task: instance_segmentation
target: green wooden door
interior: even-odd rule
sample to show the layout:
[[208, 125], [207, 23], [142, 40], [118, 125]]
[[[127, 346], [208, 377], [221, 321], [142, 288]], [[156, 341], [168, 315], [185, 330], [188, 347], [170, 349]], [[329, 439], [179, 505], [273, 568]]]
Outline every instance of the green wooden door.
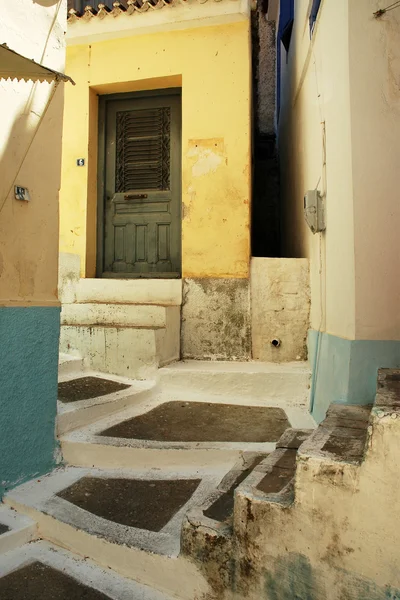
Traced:
[[102, 277], [151, 278], [181, 277], [181, 100], [179, 95], [161, 95], [157, 96], [110, 100], [106, 103], [105, 114], [106, 124], [105, 128], [104, 201], [104, 228], [102, 270]]

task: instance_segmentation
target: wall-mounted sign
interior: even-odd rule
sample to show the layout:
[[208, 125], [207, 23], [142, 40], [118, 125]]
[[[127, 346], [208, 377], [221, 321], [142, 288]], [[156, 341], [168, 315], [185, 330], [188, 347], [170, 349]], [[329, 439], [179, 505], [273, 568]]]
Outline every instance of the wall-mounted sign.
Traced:
[[77, 164], [77, 166], [81, 167], [85, 165], [85, 159], [83, 158], [78, 158], [76, 162]]
[[30, 201], [30, 195], [28, 189], [24, 187], [19, 186], [15, 186], [15, 199], [23, 201]]

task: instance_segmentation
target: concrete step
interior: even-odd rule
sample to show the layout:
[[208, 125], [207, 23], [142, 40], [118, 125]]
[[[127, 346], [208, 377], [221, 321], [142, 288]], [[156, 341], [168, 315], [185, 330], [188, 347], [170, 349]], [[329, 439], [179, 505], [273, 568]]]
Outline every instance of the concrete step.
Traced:
[[206, 576], [211, 574], [213, 587], [227, 589], [232, 586], [231, 560], [235, 533], [234, 514], [237, 501], [242, 502], [244, 497], [251, 507], [253, 500], [260, 497], [265, 501], [279, 501], [292, 499], [291, 493], [294, 480], [297, 448], [308, 438], [312, 431], [288, 429], [278, 441], [276, 450], [267, 455], [252, 453], [243, 453], [240, 459], [207, 498], [203, 504], [194, 507], [187, 512], [182, 529], [182, 553], [196, 561]]
[[302, 447], [299, 454], [303, 461], [316, 460], [327, 463], [350, 464], [358, 465], [362, 462], [366, 448], [368, 429], [372, 405], [343, 405], [333, 404], [328, 409], [326, 417]]
[[5, 600], [25, 600], [26, 598], [48, 600], [55, 598], [69, 598], [73, 600], [85, 599], [98, 600], [173, 600], [170, 596], [120, 576], [108, 569], [102, 569], [89, 560], [42, 540], [9, 552], [0, 557], [0, 599]]
[[[157, 326], [151, 327], [115, 324], [112, 320], [107, 324], [86, 323], [66, 325], [62, 325], [60, 336], [60, 348], [62, 352], [70, 352], [85, 357], [85, 365], [92, 370], [141, 380], [154, 378], [159, 367], [179, 358], [180, 338], [180, 322], [179, 307], [169, 307], [165, 312], [164, 308], [166, 324], [162, 327]], [[75, 316], [77, 320], [85, 321], [83, 317]], [[68, 310], [75, 305], [69, 305]], [[105, 317], [104, 313], [101, 318]]]
[[235, 499], [240, 503], [256, 500], [265, 502], [278, 503], [283, 506], [290, 505], [294, 499], [294, 482], [297, 464], [297, 456], [301, 452], [300, 448], [307, 443], [313, 432], [309, 430], [288, 429], [277, 443], [276, 450], [258, 464], [245, 480], [238, 486]]
[[157, 305], [148, 305], [99, 303], [81, 303], [67, 304], [63, 305], [61, 313], [61, 325], [78, 326], [97, 326], [102, 325], [106, 326], [123, 327], [165, 328], [167, 320], [167, 311], [174, 310], [169, 307]]
[[3, 505], [0, 505], [0, 555], [6, 552], [8, 552], [26, 544], [37, 538], [37, 526], [35, 522], [29, 518], [16, 512], [7, 506]]
[[185, 514], [192, 506], [201, 504], [223, 477], [224, 472], [220, 470], [181, 470], [174, 472], [158, 470], [103, 470], [69, 468], [58, 470], [46, 477], [23, 484], [6, 494], [3, 502], [37, 521], [40, 537], [79, 555], [91, 559], [101, 567], [113, 569], [118, 574], [183, 600], [192, 600], [197, 597], [207, 597], [209, 588], [204, 578], [193, 563], [180, 555], [180, 539], [182, 522]]
[[249, 401], [263, 403], [269, 406], [278, 406], [309, 407], [310, 369], [308, 363], [302, 362], [289, 363], [231, 362], [193, 361], [189, 360], [171, 364], [159, 370], [158, 375], [165, 394], [172, 393], [177, 397], [186, 398], [189, 389], [192, 396], [196, 395], [211, 398], [215, 397], [233, 399], [239, 399], [243, 402]]
[[84, 372], [84, 363], [83, 359], [79, 356], [75, 356], [65, 353], [59, 353], [59, 365], [58, 369], [59, 377], [69, 376], [75, 375]]
[[213, 589], [222, 590], [231, 589], [233, 583], [231, 566], [234, 554], [233, 543], [233, 525], [234, 497], [235, 491], [240, 484], [265, 457], [265, 454], [244, 452], [238, 461], [201, 505], [195, 506], [188, 511], [183, 522], [181, 539], [182, 547], [182, 554], [195, 561]]
[[81, 303], [144, 304], [152, 304], [166, 306], [180, 306], [182, 302], [182, 280], [176, 279], [95, 279], [87, 278], [78, 280], [75, 291], [76, 297], [76, 302]]
[[59, 378], [59, 385], [57, 425], [58, 436], [62, 435], [69, 431], [86, 426], [101, 418], [118, 412], [128, 407], [151, 397], [156, 387], [155, 381], [138, 381], [116, 376], [102, 374], [94, 372], [87, 372], [77, 375], [67, 375]]
[[257, 403], [249, 404], [229, 403], [223, 398], [217, 398], [217, 402], [177, 401], [161, 393], [123, 411], [100, 420], [88, 426], [62, 436], [61, 443], [64, 460], [71, 465], [86, 467], [112, 468], [119, 467], [159, 467], [171, 469], [178, 467], [204, 468], [213, 465], [222, 465], [228, 470], [239, 458], [243, 451], [268, 453], [274, 450], [277, 440], [288, 427], [315, 427], [314, 423], [307, 410], [299, 408], [266, 407]]

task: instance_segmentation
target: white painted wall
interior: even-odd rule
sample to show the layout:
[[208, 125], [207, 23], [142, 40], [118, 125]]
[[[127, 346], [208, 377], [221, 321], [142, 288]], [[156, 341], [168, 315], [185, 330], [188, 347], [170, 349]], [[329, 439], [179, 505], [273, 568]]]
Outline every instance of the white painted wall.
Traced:
[[375, 0], [352, 0], [349, 4], [349, 37], [350, 84], [353, 183], [354, 203], [356, 282], [355, 280], [356, 330], [356, 339], [400, 339], [400, 211], [399, 188], [400, 130], [400, 9], [391, 10], [379, 19], [373, 18], [373, 12], [382, 7], [382, 3]]
[[[60, 83], [52, 99], [55, 84], [0, 80], [0, 104], [2, 111], [0, 123], [0, 302], [5, 305], [57, 304], [58, 206], [58, 194], [60, 183], [63, 89], [64, 84]], [[19, 0], [10, 2], [1, 1], [0, 43], [6, 43], [10, 48], [55, 70], [63, 71], [65, 58], [64, 37], [66, 26], [66, 0]], [[14, 184], [28, 187], [31, 197], [31, 203], [14, 200]], [[43, 119], [42, 115], [51, 97], [49, 107]]]
[[[398, 67], [400, 60], [400, 12], [393, 10], [377, 21], [372, 15], [380, 3], [375, 0], [333, 1], [323, 0], [313, 37], [310, 41], [308, 20], [309, 0], [295, 0], [295, 23], [288, 57], [282, 56], [283, 82], [279, 132], [284, 208], [285, 256], [309, 257], [312, 295], [311, 327], [349, 339], [400, 339], [400, 281], [395, 275], [400, 270], [400, 246], [397, 239], [400, 223], [400, 204], [398, 200], [397, 165], [400, 154], [400, 97]], [[327, 233], [313, 236], [305, 224], [303, 214], [303, 196], [305, 191], [317, 187], [325, 195], [327, 211]]]

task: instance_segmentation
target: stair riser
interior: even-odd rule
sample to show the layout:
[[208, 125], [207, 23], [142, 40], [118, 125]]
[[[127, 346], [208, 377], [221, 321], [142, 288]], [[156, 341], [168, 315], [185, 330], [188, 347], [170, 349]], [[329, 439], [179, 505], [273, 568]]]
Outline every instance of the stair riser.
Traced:
[[142, 469], [159, 468], [169, 469], [182, 468], [205, 468], [214, 466], [230, 468], [240, 456], [241, 450], [223, 450], [219, 449], [197, 450], [181, 449], [183, 450], [165, 449], [131, 448], [127, 447], [104, 446], [99, 444], [62, 441], [61, 447], [64, 460], [68, 465], [83, 467], [108, 468], [138, 468]]
[[9, 532], [1, 536], [0, 537], [0, 555], [9, 552], [26, 544], [36, 539], [37, 539], [37, 528], [36, 524], [32, 524], [32, 525], [24, 528]]
[[79, 358], [71, 357], [71, 360], [66, 360], [59, 363], [58, 373], [61, 378], [73, 375], [80, 375], [84, 370], [84, 363], [83, 359]]
[[208, 591], [206, 582], [193, 564], [181, 557], [175, 559], [108, 542], [59, 521], [34, 509], [6, 498], [6, 503], [11, 504], [18, 511], [29, 516], [37, 521], [39, 536], [44, 539], [69, 550], [81, 556], [90, 558], [99, 565], [106, 568], [112, 569], [119, 574], [143, 584], [148, 585], [162, 592], [171, 594], [179, 600], [192, 600], [196, 597], [200, 597]]
[[162, 328], [166, 326], [166, 316], [167, 308], [160, 306], [126, 305], [115, 304], [67, 304], [62, 307], [61, 320], [61, 325], [80, 326], [98, 326], [133, 327]]
[[78, 352], [85, 357], [85, 364], [92, 369], [101, 372], [124, 376], [129, 378], [146, 379], [151, 378], [155, 375], [159, 362], [157, 351], [156, 334], [157, 330], [147, 329], [123, 328], [107, 327], [61, 326], [60, 346], [61, 352], [67, 352], [71, 349]]
[[80, 409], [58, 414], [57, 421], [57, 434], [60, 436], [74, 430], [91, 424], [100, 419], [119, 412], [130, 406], [144, 401], [152, 396], [153, 390], [148, 390], [141, 392], [136, 392], [135, 394], [117, 397], [112, 398], [110, 401], [97, 404]]
[[260, 405], [273, 406], [281, 405], [297, 407], [307, 407], [309, 403], [309, 389], [310, 377], [308, 373], [245, 373], [241, 372], [225, 373], [199, 372], [176, 370], [170, 368], [159, 371], [160, 381], [165, 394], [178, 395], [183, 398], [187, 389], [192, 394], [210, 397], [228, 399], [239, 398], [242, 403], [255, 402]]

